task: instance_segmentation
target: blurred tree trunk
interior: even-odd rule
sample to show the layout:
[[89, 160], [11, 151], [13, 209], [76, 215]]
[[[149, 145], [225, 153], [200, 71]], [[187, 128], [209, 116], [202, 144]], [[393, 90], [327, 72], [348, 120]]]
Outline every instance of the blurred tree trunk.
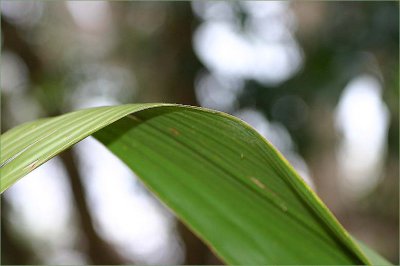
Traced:
[[23, 241], [23, 239], [17, 239], [12, 232], [14, 231], [7, 218], [10, 212], [10, 205], [6, 197], [2, 194], [1, 199], [1, 256], [1, 265], [17, 265], [32, 264], [35, 260], [35, 256], [33, 251], [26, 242]]
[[311, 129], [314, 143], [308, 157], [305, 157], [317, 189], [317, 193], [333, 213], [337, 214], [345, 205], [341, 197], [338, 193], [340, 192], [338, 180], [338, 163], [336, 155], [337, 137], [334, 122], [334, 111], [327, 105], [318, 104], [309, 109], [314, 111], [310, 112]]
[[95, 265], [106, 264], [117, 265], [127, 263], [129, 262], [124, 258], [108, 243], [97, 233], [93, 225], [93, 220], [91, 216], [87, 202], [87, 198], [75, 158], [76, 158], [72, 149], [68, 149], [59, 155], [66, 169], [69, 176], [69, 182], [77, 210], [79, 215], [77, 215], [85, 236], [84, 242], [85, 248], [91, 263]]
[[[147, 2], [135, 2], [136, 9], [129, 9], [120, 3], [114, 3], [113, 11], [121, 32], [119, 38], [119, 45], [123, 61], [128, 65], [136, 66], [132, 73], [138, 79], [139, 95], [139, 100], [145, 102], [170, 102], [197, 106], [194, 84], [197, 75], [202, 66], [193, 50], [192, 41], [196, 19], [192, 11], [190, 2], [159, 3], [155, 4]], [[221, 262], [200, 239], [189, 230], [183, 223], [178, 220], [178, 231], [185, 245], [186, 254], [184, 264], [190, 265], [197, 264], [220, 264]], [[135, 25], [140, 25], [140, 21], [133, 21], [134, 27], [126, 21], [127, 17], [138, 17], [141, 15], [131, 12], [150, 10], [155, 14], [160, 12], [160, 16], [165, 16], [165, 20], [158, 30], [150, 36], [145, 44], [139, 37], [141, 33], [136, 31]]]
[[[157, 66], [165, 66], [158, 74], [162, 77], [158, 85], [158, 89], [163, 88], [169, 96], [171, 102], [196, 106], [199, 106], [195, 94], [194, 82], [198, 73], [202, 66], [193, 50], [192, 42], [195, 18], [192, 12], [190, 2], [180, 2], [168, 5], [170, 16], [165, 25], [165, 29], [161, 35], [164, 42], [163, 52], [164, 56], [159, 57], [154, 63], [155, 64], [153, 69], [157, 69]], [[178, 220], [178, 230], [185, 244], [186, 251], [184, 264], [191, 265], [223, 264], [200, 239], [184, 224]], [[163, 98], [157, 101], [165, 101]]]
[[[77, 166], [71, 150], [67, 150], [59, 156], [68, 174], [68, 182], [70, 186], [77, 211], [80, 229], [80, 242], [84, 243], [89, 261], [94, 264], [122, 264], [127, 262], [124, 258], [120, 256], [113, 246], [108, 243], [98, 234], [94, 228], [93, 221], [91, 214], [87, 205], [85, 192]], [[18, 28], [14, 25], [2, 19], [2, 31], [5, 36], [3, 46], [6, 49], [18, 54], [28, 67], [29, 71], [30, 80], [32, 84], [29, 88], [34, 88], [34, 85], [39, 85], [43, 82], [41, 74], [46, 72], [40, 59], [28, 43], [20, 37]], [[22, 246], [18, 246], [18, 243], [14, 242], [5, 234], [5, 241], [9, 244], [6, 250], [9, 254], [19, 254], [24, 251]], [[43, 109], [47, 112], [46, 116], [52, 116], [61, 114], [61, 110], [48, 110], [46, 105], [42, 105]], [[7, 230], [2, 222], [1, 228], [2, 232]], [[2, 221], [4, 216], [8, 214], [2, 212]], [[62, 86], [58, 89], [62, 90]]]

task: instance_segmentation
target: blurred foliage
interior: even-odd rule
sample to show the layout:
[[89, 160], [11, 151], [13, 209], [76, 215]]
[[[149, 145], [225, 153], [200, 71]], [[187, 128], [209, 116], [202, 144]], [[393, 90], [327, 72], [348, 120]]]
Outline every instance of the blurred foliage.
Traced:
[[[294, 9], [311, 9], [308, 11], [318, 11], [322, 13], [315, 29], [311, 31], [305, 28], [301, 22], [301, 15], [297, 36], [305, 56], [305, 62], [302, 69], [293, 77], [283, 83], [276, 86], [267, 86], [251, 80], [246, 83], [246, 88], [240, 97], [240, 102], [242, 107], [254, 105], [265, 113], [268, 118], [279, 121], [286, 126], [298, 145], [301, 153], [306, 156], [308, 151], [315, 142], [313, 134], [310, 130], [312, 121], [298, 119], [302, 115], [294, 105], [287, 104], [277, 113], [273, 112], [274, 104], [279, 98], [286, 96], [296, 96], [303, 100], [308, 106], [308, 110], [312, 109], [314, 104], [322, 104], [333, 110], [337, 103], [346, 84], [355, 76], [362, 73], [370, 73], [374, 75], [381, 75], [382, 81], [385, 85], [384, 98], [391, 111], [390, 142], [389, 149], [398, 155], [398, 86], [399, 69], [398, 60], [399, 55], [398, 46], [399, 35], [398, 28], [399, 20], [397, 4], [393, 2], [384, 4], [375, 2], [364, 3], [360, 2], [320, 3], [317, 10], [312, 9], [313, 3], [294, 3]], [[301, 120], [302, 124], [297, 123], [293, 125], [293, 121]], [[307, 10], [298, 10], [305, 12], [304, 16], [308, 16]], [[378, 69], [374, 60], [377, 60]]]

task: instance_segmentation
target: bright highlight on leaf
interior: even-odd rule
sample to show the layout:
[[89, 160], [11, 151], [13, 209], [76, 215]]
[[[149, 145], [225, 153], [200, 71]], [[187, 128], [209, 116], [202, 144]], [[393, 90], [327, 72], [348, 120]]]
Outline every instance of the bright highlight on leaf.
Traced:
[[279, 152], [248, 125], [236, 118], [222, 113], [195, 107], [167, 104], [134, 104], [87, 109], [52, 118], [44, 119], [24, 124], [1, 135], [1, 193], [22, 177], [61, 152], [88, 136], [92, 135], [123, 161], [139, 176], [143, 183], [226, 262], [232, 264], [379, 264], [388, 262], [367, 248], [357, 245], [321, 201], [307, 186]]

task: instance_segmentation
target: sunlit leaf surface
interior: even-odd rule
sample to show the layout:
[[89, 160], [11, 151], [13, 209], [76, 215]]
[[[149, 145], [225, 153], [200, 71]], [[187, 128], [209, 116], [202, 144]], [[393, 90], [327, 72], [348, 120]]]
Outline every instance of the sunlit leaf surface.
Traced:
[[321, 201], [305, 184], [283, 157], [253, 129], [238, 119], [223, 113], [193, 107], [165, 104], [140, 104], [86, 109], [53, 118], [40, 120], [22, 125], [7, 132], [1, 136], [1, 192], [5, 190], [23, 176], [77, 142], [92, 134], [132, 169], [149, 189], [160, 199], [225, 261], [231, 264], [368, 264], [372, 261], [382, 263], [378, 254], [364, 253], [337, 221]]

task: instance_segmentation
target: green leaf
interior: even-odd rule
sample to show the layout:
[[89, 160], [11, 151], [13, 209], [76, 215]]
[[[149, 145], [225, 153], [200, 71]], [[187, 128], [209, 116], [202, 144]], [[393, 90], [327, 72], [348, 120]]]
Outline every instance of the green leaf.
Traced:
[[31, 122], [12, 129], [1, 136], [1, 193], [22, 177], [40, 165], [89, 135], [93, 135], [132, 169], [149, 189], [160, 199], [225, 261], [231, 264], [369, 264], [370, 260], [337, 221], [326, 207], [275, 148], [248, 125], [236, 118], [223, 113], [194, 107], [168, 104], [135, 104], [110, 107], [104, 107], [82, 110], [57, 117]]

